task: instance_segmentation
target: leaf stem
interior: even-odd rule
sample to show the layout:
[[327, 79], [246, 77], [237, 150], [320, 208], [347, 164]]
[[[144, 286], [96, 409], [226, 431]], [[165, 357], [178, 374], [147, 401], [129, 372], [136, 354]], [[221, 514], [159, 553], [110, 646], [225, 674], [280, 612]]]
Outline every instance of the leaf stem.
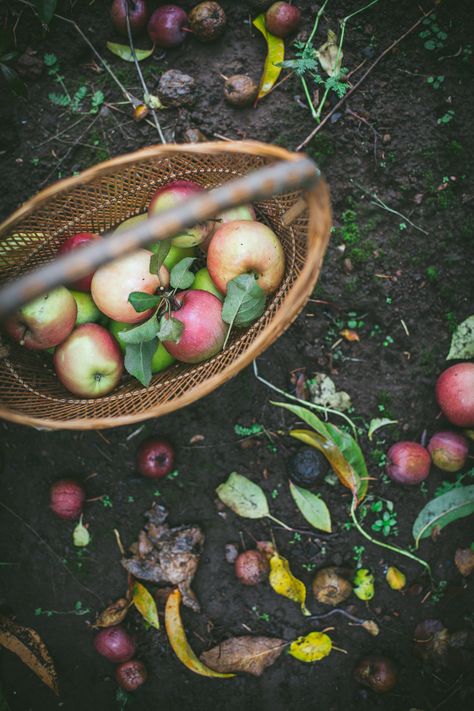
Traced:
[[317, 14], [315, 20], [312, 30], [306, 43], [303, 52], [304, 55], [312, 43], [314, 37], [316, 33], [319, 23], [321, 17], [329, 0], [324, 0], [324, 2]]
[[317, 115], [316, 110], [313, 103], [305, 77], [302, 75], [300, 75], [300, 78], [303, 88], [307, 102], [314, 120], [317, 120]]
[[293, 531], [296, 529], [294, 529], [278, 519], [274, 516], [272, 514], [268, 513], [266, 516], [274, 522], [289, 531]]
[[432, 573], [430, 565], [424, 560], [418, 557], [406, 550], [380, 541], [372, 537], [360, 524], [357, 518], [356, 513], [357, 499], [354, 497], [352, 501], [350, 512], [351, 518], [355, 527], [362, 536], [363, 536], [373, 544], [390, 550], [413, 560], [422, 566], [426, 569], [431, 579], [432, 577]]

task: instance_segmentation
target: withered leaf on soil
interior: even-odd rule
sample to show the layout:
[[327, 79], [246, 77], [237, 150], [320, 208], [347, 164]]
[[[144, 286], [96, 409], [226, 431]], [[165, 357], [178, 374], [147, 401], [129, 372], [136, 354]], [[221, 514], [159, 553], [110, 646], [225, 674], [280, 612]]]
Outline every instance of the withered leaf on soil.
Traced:
[[465, 549], [457, 549], [455, 555], [455, 564], [457, 568], [462, 575], [466, 577], [470, 576], [474, 571], [474, 550], [471, 548], [467, 548]]
[[57, 676], [53, 661], [44, 643], [36, 631], [30, 628], [24, 627], [16, 623], [11, 619], [4, 616], [0, 616], [0, 645], [17, 655], [41, 680], [45, 684], [57, 695], [59, 694]]
[[316, 373], [311, 379], [307, 381], [307, 385], [310, 395], [309, 400], [315, 404], [343, 411], [349, 410], [352, 405], [351, 399], [348, 393], [344, 391], [337, 391], [336, 386], [330, 377], [323, 373]]
[[281, 654], [287, 644], [285, 640], [277, 638], [263, 637], [242, 636], [226, 640], [215, 647], [201, 654], [201, 660], [208, 666], [218, 672], [245, 672], [257, 676], [261, 676], [266, 668], [272, 665]]
[[330, 77], [339, 74], [341, 68], [343, 53], [339, 49], [337, 43], [337, 35], [331, 30], [329, 30], [327, 36], [327, 40], [317, 51], [316, 55], [323, 69]]
[[416, 626], [414, 634], [415, 652], [425, 662], [442, 663], [448, 651], [449, 639], [449, 632], [439, 620], [433, 619], [429, 619], [420, 623]]
[[205, 538], [201, 529], [197, 526], [182, 526], [171, 528], [165, 521], [168, 514], [164, 507], [155, 503], [145, 515], [148, 521], [139, 533], [138, 541], [131, 546], [132, 557], [122, 559], [122, 564], [128, 572], [138, 579], [158, 584], [170, 584], [178, 587], [182, 594], [183, 604], [199, 612], [199, 604], [190, 586], [198, 566], [201, 553]]
[[160, 629], [160, 625], [157, 611], [156, 602], [148, 590], [142, 584], [135, 580], [133, 587], [133, 596], [132, 600], [134, 605], [148, 624], [156, 629]]
[[275, 592], [291, 600], [300, 604], [303, 615], [308, 616], [311, 614], [306, 605], [306, 589], [304, 583], [295, 577], [290, 570], [289, 561], [276, 553], [270, 559], [270, 570], [269, 581], [271, 586]]
[[99, 614], [92, 628], [104, 628], [120, 624], [125, 618], [131, 603], [125, 598], [120, 598], [110, 605]]

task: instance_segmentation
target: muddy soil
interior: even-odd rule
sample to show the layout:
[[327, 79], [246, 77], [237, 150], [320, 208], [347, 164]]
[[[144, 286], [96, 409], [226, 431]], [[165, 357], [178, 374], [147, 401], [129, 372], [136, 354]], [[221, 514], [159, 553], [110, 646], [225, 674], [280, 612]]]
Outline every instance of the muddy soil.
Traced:
[[[468, 0], [441, 4], [437, 22], [446, 36], [437, 50], [426, 49], [418, 29], [394, 49], [309, 145], [308, 152], [321, 164], [331, 188], [336, 225], [320, 281], [312, 298], [291, 328], [258, 360], [261, 373], [281, 388], [289, 388], [291, 371], [325, 372], [353, 398], [353, 418], [364, 433], [373, 417], [397, 419], [397, 425], [378, 431], [372, 443], [361, 437], [372, 477], [371, 494], [392, 501], [398, 516], [398, 535], [388, 539], [397, 545], [411, 546], [411, 528], [417, 513], [448, 476], [434, 469], [423, 488], [402, 489], [383, 478], [385, 451], [399, 438], [416, 440], [442, 426], [434, 396], [435, 377], [443, 369], [453, 327], [472, 312], [472, 94], [469, 26], [473, 10]], [[184, 612], [190, 642], [198, 653], [229, 637], [250, 632], [289, 639], [327, 625], [306, 621], [293, 603], [275, 595], [268, 585], [244, 589], [223, 556], [226, 542], [249, 547], [271, 535], [268, 523], [241, 519], [216, 507], [214, 489], [232, 470], [247, 474], [265, 488], [274, 514], [296, 528], [308, 529], [295, 508], [287, 489], [287, 460], [298, 447], [285, 433], [296, 420], [270, 404], [274, 396], [248, 369], [213, 394], [182, 411], [144, 425], [97, 432], [45, 432], [2, 423], [0, 500], [5, 504], [0, 520], [0, 595], [3, 608], [40, 633], [55, 660], [62, 694], [57, 700], [12, 653], [0, 653], [2, 687], [12, 711], [99, 710], [119, 709], [112, 666], [94, 653], [89, 623], [104, 605], [122, 595], [127, 581], [112, 530], [118, 529], [126, 547], [132, 543], [153, 500], [168, 506], [171, 524], [197, 522], [206, 530], [206, 545], [194, 585], [203, 613]], [[467, 518], [451, 525], [434, 541], [423, 541], [419, 554], [431, 563], [436, 584], [434, 593], [418, 564], [372, 545], [347, 526], [349, 497], [344, 488], [323, 483], [320, 491], [332, 514], [334, 534], [297, 535], [272, 527], [280, 552], [291, 559], [293, 570], [309, 587], [315, 569], [327, 564], [354, 564], [354, 546], [365, 546], [362, 562], [376, 573], [377, 596], [369, 605], [351, 597], [355, 614], [376, 619], [382, 631], [376, 639], [341, 618], [332, 618], [334, 644], [347, 653], [334, 652], [320, 663], [306, 665], [285, 655], [259, 679], [207, 680], [190, 673], [173, 655], [162, 632], [146, 629], [137, 614], [130, 613], [127, 624], [137, 635], [139, 654], [149, 669], [149, 681], [127, 702], [127, 709], [200, 710], [212, 708], [294, 711], [304, 708], [334, 711], [363, 708], [393, 711], [468, 708], [474, 693], [472, 678], [463, 669], [425, 668], [413, 653], [414, 628], [421, 619], [438, 618], [452, 631], [472, 627], [472, 582], [462, 580], [453, 562], [455, 550], [472, 542], [472, 526]], [[3, 84], [0, 106], [0, 215], [2, 219], [41, 187], [102, 160], [158, 141], [155, 130], [146, 124], [135, 124], [116, 87], [71, 26], [55, 19], [46, 34], [21, 2], [11, 2], [1, 11], [15, 31], [19, 49], [55, 55], [68, 90], [103, 91], [107, 105], [85, 117], [52, 103], [49, 95], [59, 89], [45, 67], [38, 78], [29, 77], [27, 99], [9, 99]], [[194, 107], [164, 112], [162, 120], [167, 140], [180, 140], [185, 127], [199, 127], [208, 137], [253, 138], [295, 148], [314, 127], [297, 77], [292, 77], [254, 109], [235, 110], [224, 104], [220, 74], [247, 72], [258, 80], [264, 59], [264, 43], [252, 27], [243, 3], [223, 2], [230, 21], [224, 38], [207, 46], [191, 38], [179, 49], [159, 53], [142, 66], [152, 90], [166, 68], [178, 68], [196, 77], [199, 92]], [[348, 25], [344, 64], [351, 70], [366, 61], [353, 80], [419, 16], [420, 8], [408, 0], [383, 0]], [[53, 518], [47, 507], [50, 483], [70, 475], [84, 481], [89, 498], [105, 497], [87, 505], [85, 517], [93, 537], [84, 551], [72, 546], [72, 525]], [[157, 485], [136, 475], [134, 461], [137, 444], [152, 433], [171, 439], [176, 449], [178, 475]], [[399, 667], [399, 682], [393, 691], [380, 697], [352, 681], [352, 670], [359, 656], [379, 652], [390, 655]], [[116, 38], [108, 22], [108, 3], [62, 2], [62, 13], [75, 19], [105, 56], [105, 41]], [[328, 5], [317, 42], [358, 4], [346, 1]], [[388, 589], [383, 570], [390, 563], [405, 571], [409, 587], [404, 594]], [[122, 82], [133, 92], [140, 93], [133, 67], [107, 56]], [[242, 440], [233, 427], [261, 423], [272, 436]], [[318, 4], [301, 1], [304, 33], [309, 33]], [[338, 333], [345, 327], [356, 328], [361, 340], [347, 343]], [[365, 523], [369, 529], [377, 516], [369, 511]], [[375, 193], [391, 211], [374, 204]], [[438, 89], [427, 79], [442, 76]], [[310, 600], [314, 614], [324, 609]]]

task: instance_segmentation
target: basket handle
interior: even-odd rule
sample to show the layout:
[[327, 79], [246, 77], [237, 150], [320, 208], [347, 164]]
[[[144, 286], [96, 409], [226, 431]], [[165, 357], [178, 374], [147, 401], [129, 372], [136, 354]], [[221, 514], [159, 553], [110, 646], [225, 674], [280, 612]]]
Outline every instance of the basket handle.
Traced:
[[151, 241], [167, 239], [198, 223], [206, 221], [223, 211], [244, 203], [266, 199], [278, 194], [315, 186], [321, 178], [321, 173], [312, 159], [305, 157], [291, 161], [281, 161], [262, 168], [188, 200], [171, 209], [152, 217], [129, 229], [110, 238], [113, 232], [109, 232], [100, 240], [96, 240], [80, 249], [60, 257], [6, 285], [0, 291], [0, 320], [5, 318], [21, 306], [57, 286], [75, 281], [93, 271], [101, 265], [145, 245]]

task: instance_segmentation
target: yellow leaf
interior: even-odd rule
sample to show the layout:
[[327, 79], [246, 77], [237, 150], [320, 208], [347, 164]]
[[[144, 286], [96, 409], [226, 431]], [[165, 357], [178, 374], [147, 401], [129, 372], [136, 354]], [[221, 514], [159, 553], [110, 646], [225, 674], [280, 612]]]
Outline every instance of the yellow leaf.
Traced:
[[351, 329], [344, 329], [339, 332], [342, 337], [349, 342], [360, 341], [360, 337], [358, 333], [355, 331]]
[[302, 581], [293, 576], [290, 569], [288, 560], [275, 553], [270, 560], [270, 570], [269, 581], [271, 586], [275, 592], [295, 602], [299, 603], [303, 614], [307, 616], [311, 614], [305, 605], [306, 599], [306, 588]]
[[393, 566], [388, 568], [386, 575], [386, 579], [389, 586], [394, 590], [402, 590], [406, 585], [406, 577], [400, 570]]
[[270, 92], [277, 80], [281, 72], [282, 67], [277, 65], [284, 61], [284, 43], [283, 39], [277, 37], [268, 32], [266, 28], [264, 14], [260, 14], [253, 22], [253, 25], [261, 32], [265, 39], [267, 44], [267, 54], [263, 73], [260, 80], [257, 100], [263, 97]]
[[365, 601], [370, 600], [374, 597], [375, 592], [374, 585], [374, 576], [368, 569], [360, 568], [357, 571], [354, 577], [354, 594], [360, 599]]
[[206, 677], [227, 678], [235, 677], [235, 674], [229, 673], [220, 673], [212, 670], [202, 663], [193, 651], [188, 643], [185, 631], [182, 622], [180, 613], [181, 593], [177, 587], [168, 597], [165, 609], [165, 625], [168, 637], [172, 648], [179, 660], [189, 669], [195, 673]]
[[146, 588], [142, 584], [135, 580], [133, 587], [133, 596], [132, 601], [135, 606], [142, 616], [150, 625], [156, 629], [160, 629], [160, 625], [155, 600]]
[[301, 661], [306, 662], [313, 662], [318, 661], [328, 656], [332, 649], [332, 642], [329, 636], [324, 633], [315, 631], [310, 633], [305, 636], [301, 636], [292, 642], [289, 649], [289, 654]]

